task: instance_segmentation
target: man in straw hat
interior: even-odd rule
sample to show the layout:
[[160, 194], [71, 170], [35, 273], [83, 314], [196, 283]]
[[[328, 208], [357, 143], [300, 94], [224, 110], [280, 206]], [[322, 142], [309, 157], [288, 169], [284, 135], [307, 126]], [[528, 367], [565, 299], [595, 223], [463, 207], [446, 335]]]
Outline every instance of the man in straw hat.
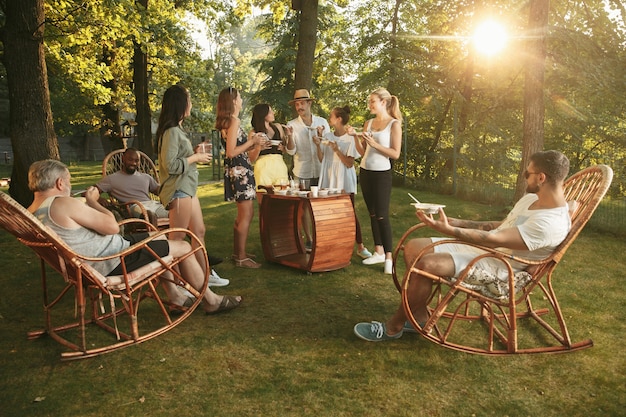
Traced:
[[289, 101], [289, 105], [293, 105], [299, 116], [287, 123], [293, 128], [293, 137], [295, 144], [294, 149], [287, 150], [288, 154], [293, 155], [294, 165], [293, 172], [296, 177], [296, 182], [300, 179], [310, 179], [310, 186], [318, 186], [321, 164], [317, 156], [316, 146], [312, 139], [317, 133], [317, 128], [322, 127], [325, 132], [331, 131], [328, 123], [324, 118], [311, 114], [311, 108], [312, 102], [316, 100], [311, 97], [308, 90], [304, 89], [297, 89], [294, 94], [294, 99]]
[[[328, 123], [324, 118], [311, 114], [311, 108], [312, 102], [316, 100], [311, 97], [308, 90], [304, 89], [297, 89], [294, 94], [294, 99], [287, 102], [294, 107], [299, 116], [288, 122], [288, 126], [291, 126], [293, 130], [293, 139], [296, 146], [292, 149], [287, 149], [287, 153], [293, 156], [293, 173], [297, 182], [303, 179], [309, 181], [308, 186], [317, 186], [319, 182], [319, 178], [321, 170], [321, 163], [317, 156], [317, 146], [313, 140], [313, 136], [323, 136], [323, 133], [331, 130]], [[312, 224], [310, 211], [305, 211], [302, 218], [304, 231], [306, 236], [306, 248], [309, 252], [312, 248], [311, 235], [311, 230]]]

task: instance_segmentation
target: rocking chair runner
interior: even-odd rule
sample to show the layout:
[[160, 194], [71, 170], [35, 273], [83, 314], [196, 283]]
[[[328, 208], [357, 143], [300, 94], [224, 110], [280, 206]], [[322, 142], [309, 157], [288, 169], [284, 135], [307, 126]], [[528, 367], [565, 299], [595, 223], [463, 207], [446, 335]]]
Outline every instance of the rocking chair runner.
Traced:
[[[609, 166], [599, 165], [582, 170], [565, 181], [565, 197], [568, 202], [575, 202], [571, 211], [572, 227], [566, 238], [550, 256], [540, 261], [534, 261], [512, 257], [497, 250], [459, 241], [454, 242], [483, 248], [488, 253], [472, 261], [456, 280], [438, 276], [419, 270], [416, 266], [419, 256], [404, 273], [404, 282], [400, 284], [396, 270], [398, 259], [408, 238], [418, 230], [430, 230], [420, 223], [408, 229], [401, 238], [393, 254], [393, 276], [396, 287], [402, 294], [402, 302], [409, 321], [420, 334], [429, 340], [449, 348], [470, 353], [487, 354], [544, 353], [573, 351], [593, 346], [591, 339], [572, 343], [561, 309], [552, 285], [553, 272], [565, 253], [592, 215], [610, 186], [613, 173]], [[507, 287], [507, 297], [489, 296], [487, 291], [481, 291], [480, 286], [467, 284], [476, 282], [473, 265], [484, 256], [498, 259], [509, 272], [508, 282], [500, 283]], [[422, 328], [412, 315], [406, 291], [413, 272], [433, 280], [433, 288], [429, 301], [429, 318]], [[530, 273], [530, 281], [520, 286], [508, 262], [511, 258], [528, 265], [526, 272]], [[531, 298], [540, 303], [546, 307], [538, 308], [533, 305]], [[542, 293], [544, 301], [532, 293]], [[520, 320], [521, 318], [533, 318], [531, 322]], [[439, 242], [429, 246], [426, 250], [444, 242]], [[535, 322], [539, 327], [530, 324]]]
[[[125, 149], [119, 149], [111, 152], [104, 158], [102, 166], [102, 177], [115, 173], [123, 168], [122, 160]], [[137, 171], [150, 175], [159, 183], [159, 177], [157, 167], [150, 157], [142, 151], [137, 151], [140, 157], [140, 162]], [[133, 201], [125, 203], [118, 202], [113, 196], [110, 196], [111, 203], [121, 208], [129, 214], [123, 218], [131, 218], [129, 206], [135, 205], [140, 209], [144, 220], [151, 221], [147, 210], [139, 201]], [[155, 226], [159, 228], [164, 228], [169, 227], [169, 218], [157, 218]], [[160, 203], [160, 199], [158, 195], [150, 193], [151, 199]]]
[[[51, 230], [7, 194], [0, 192], [0, 226], [12, 234], [22, 243], [34, 250], [40, 259], [45, 321], [45, 330], [28, 333], [29, 340], [47, 333], [55, 340], [71, 350], [61, 354], [63, 360], [91, 357], [151, 339], [173, 328], [187, 318], [201, 302], [207, 287], [210, 270], [205, 249], [196, 236], [185, 229], [169, 229], [158, 232], [137, 244], [113, 256], [98, 258], [91, 258], [79, 255], [68, 246]], [[181, 258], [166, 257], [158, 259], [132, 272], [126, 272], [125, 261], [127, 256], [143, 248], [151, 249], [146, 244], [171, 232], [183, 232], [197, 245], [193, 250]], [[177, 316], [170, 313], [171, 303], [161, 297], [161, 292], [157, 290], [158, 281], [167, 279], [186, 289], [196, 297], [193, 305]], [[178, 271], [177, 265], [188, 256], [195, 256], [195, 251], [202, 251], [206, 269], [203, 286], [199, 291], [193, 288]], [[102, 276], [87, 262], [97, 262], [119, 257], [125, 272], [119, 276]], [[67, 302], [61, 302], [73, 296], [77, 319], [67, 324], [53, 325], [53, 318], [69, 314]], [[50, 289], [56, 285], [49, 285], [46, 264], [61, 274], [66, 284], [57, 292]], [[87, 325], [95, 325], [115, 335], [112, 339], [105, 338], [87, 339]], [[145, 222], [135, 219], [123, 222], [141, 222], [148, 227], [155, 227]], [[91, 305], [91, 313], [87, 312], [87, 298]], [[137, 318], [141, 304], [142, 318]], [[126, 315], [128, 321], [120, 320]]]

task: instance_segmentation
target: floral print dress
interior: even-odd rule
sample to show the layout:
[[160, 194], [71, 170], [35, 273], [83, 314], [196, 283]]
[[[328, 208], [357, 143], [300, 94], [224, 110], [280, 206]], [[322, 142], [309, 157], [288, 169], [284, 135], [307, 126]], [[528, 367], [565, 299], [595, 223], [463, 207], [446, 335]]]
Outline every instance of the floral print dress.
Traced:
[[[253, 168], [247, 152], [244, 152], [234, 157], [224, 159], [224, 197], [225, 201], [235, 201], [256, 200], [256, 185]], [[240, 127], [236, 145], [239, 146], [243, 144], [247, 141], [246, 133]], [[226, 141], [222, 137], [222, 143], [225, 148]]]

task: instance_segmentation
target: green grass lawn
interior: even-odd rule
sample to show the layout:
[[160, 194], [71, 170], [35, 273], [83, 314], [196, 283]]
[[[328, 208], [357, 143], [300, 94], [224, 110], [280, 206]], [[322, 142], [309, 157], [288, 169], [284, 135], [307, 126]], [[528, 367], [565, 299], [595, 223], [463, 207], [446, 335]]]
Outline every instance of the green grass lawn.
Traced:
[[[626, 414], [626, 355], [619, 346], [626, 329], [624, 294], [621, 278], [626, 267], [624, 239], [587, 230], [582, 233], [556, 270], [555, 288], [567, 319], [572, 340], [594, 339], [594, 348], [566, 354], [486, 357], [446, 350], [411, 333], [388, 343], [367, 343], [353, 336], [352, 327], [358, 321], [385, 320], [395, 309], [400, 301], [390, 276], [382, 274], [382, 266], [365, 267], [355, 255], [351, 266], [334, 272], [310, 274], [265, 262], [260, 270], [237, 269], [227, 260], [216, 268], [220, 275], [231, 280], [231, 286], [215, 289], [218, 294], [241, 294], [245, 301], [238, 310], [219, 316], [206, 316], [199, 310], [175, 329], [151, 341], [99, 357], [73, 362], [60, 362], [61, 346], [48, 337], [27, 341], [26, 332], [43, 326], [39, 264], [33, 253], [5, 232], [0, 230], [0, 370], [0, 416], [205, 416], [610, 416]], [[479, 219], [502, 218], [505, 208], [461, 201], [451, 197], [394, 187], [391, 220], [396, 241], [415, 220], [407, 191], [423, 201], [446, 204], [449, 216]], [[199, 189], [207, 229], [206, 242], [210, 252], [226, 258], [232, 253], [232, 227], [236, 212], [235, 204], [223, 202], [222, 184], [208, 183]], [[71, 166], [76, 190], [99, 179], [97, 164]], [[372, 238], [363, 201], [359, 194], [356, 203], [366, 245], [372, 250]], [[249, 250], [263, 259], [256, 216], [249, 237]], [[208, 171], [201, 172], [201, 179], [208, 180]]]

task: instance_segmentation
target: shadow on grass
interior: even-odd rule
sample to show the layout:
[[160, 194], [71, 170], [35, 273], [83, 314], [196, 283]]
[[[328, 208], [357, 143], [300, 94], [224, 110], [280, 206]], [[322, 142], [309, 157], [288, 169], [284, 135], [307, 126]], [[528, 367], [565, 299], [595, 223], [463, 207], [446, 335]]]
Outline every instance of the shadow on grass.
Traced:
[[[245, 301], [239, 309], [220, 316], [206, 316], [199, 310], [175, 329], [147, 343], [95, 358], [69, 363], [59, 362], [60, 346], [48, 337], [28, 342], [24, 334], [43, 325], [38, 261], [33, 254], [4, 231], [0, 231], [0, 280], [3, 290], [0, 294], [0, 404], [2, 416], [102, 415], [127, 416], [143, 415], [282, 416], [393, 416], [508, 415], [512, 416], [619, 415], [626, 406], [625, 354], [619, 348], [626, 321], [622, 287], [625, 241], [612, 237], [584, 231], [555, 271], [555, 285], [574, 340], [592, 337], [596, 347], [571, 354], [486, 358], [443, 349], [411, 333], [389, 343], [368, 343], [354, 337], [352, 327], [358, 321], [385, 320], [397, 307], [400, 299], [389, 275], [382, 274], [382, 266], [365, 267], [355, 255], [350, 266], [333, 272], [311, 274], [263, 261], [256, 206], [248, 247], [264, 265], [258, 270], [237, 268], [227, 259], [215, 269], [232, 284], [214, 290], [220, 294], [241, 294]], [[393, 188], [391, 218], [395, 240], [416, 221], [407, 191], [426, 202], [445, 204], [450, 216], [474, 219], [502, 219], [502, 207], [463, 202], [450, 197], [401, 188]], [[232, 253], [232, 228], [236, 213], [235, 204], [224, 202], [221, 183], [209, 183], [199, 188], [206, 226], [206, 244], [210, 253], [226, 258]], [[357, 195], [357, 209], [366, 246], [373, 248], [369, 223], [361, 195]], [[94, 174], [87, 169], [78, 183], [90, 184]]]

